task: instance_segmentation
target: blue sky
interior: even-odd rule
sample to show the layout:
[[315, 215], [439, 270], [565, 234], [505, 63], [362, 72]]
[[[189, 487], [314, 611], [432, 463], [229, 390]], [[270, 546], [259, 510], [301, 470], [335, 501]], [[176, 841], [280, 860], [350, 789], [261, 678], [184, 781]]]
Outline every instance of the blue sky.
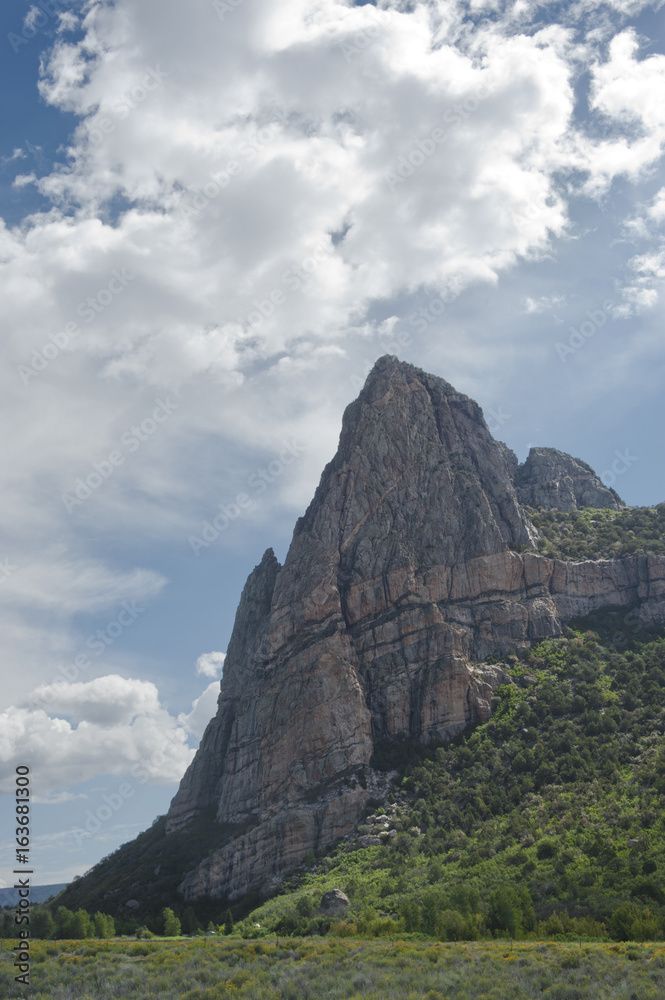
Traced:
[[[342, 415], [377, 356], [391, 352], [446, 379], [481, 403], [491, 430], [524, 460], [531, 445], [553, 446], [579, 456], [608, 478], [618, 451], [627, 469], [611, 483], [630, 505], [654, 504], [665, 499], [662, 425], [665, 184], [662, 173], [665, 66], [661, 10], [640, 0], [554, 4], [476, 2], [352, 5], [333, 0], [245, 1], [229, 11], [207, 0], [185, 6], [170, 0], [46, 4], [48, 15], [30, 3], [7, 0], [0, 13], [3, 130], [0, 139], [1, 284], [3, 300], [4, 511], [0, 558], [10, 567], [2, 582], [5, 657], [1, 788], [9, 793], [16, 764], [30, 763], [35, 793], [34, 856], [38, 882], [66, 882], [163, 814], [214, 706], [223, 659], [243, 581], [269, 545], [283, 559], [294, 527], [335, 449]], [[222, 506], [221, 531], [203, 548], [195, 542]], [[2, 815], [9, 845], [12, 799], [7, 796]]]

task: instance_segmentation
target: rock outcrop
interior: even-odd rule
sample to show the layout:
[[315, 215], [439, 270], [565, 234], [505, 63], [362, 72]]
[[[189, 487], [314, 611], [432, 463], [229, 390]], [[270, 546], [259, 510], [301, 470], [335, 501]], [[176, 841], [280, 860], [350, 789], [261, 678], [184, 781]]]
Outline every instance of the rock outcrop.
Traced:
[[530, 451], [525, 463], [514, 469], [514, 484], [518, 500], [527, 506], [568, 511], [584, 507], [619, 509], [626, 507], [614, 490], [605, 486], [591, 467], [582, 461], [552, 448], [533, 447]]
[[[244, 587], [226, 660], [218, 709], [171, 805], [165, 829], [172, 833], [212, 806], [227, 840], [184, 877], [179, 889], [188, 900], [203, 896], [237, 898], [255, 886], [270, 889], [310, 851], [326, 846], [356, 826], [377, 778], [369, 767], [375, 741], [407, 735], [440, 741], [489, 716], [493, 691], [503, 678], [501, 670], [483, 663], [489, 655], [504, 655], [539, 638], [559, 635], [569, 619], [605, 605], [636, 605], [645, 621], [665, 621], [665, 557], [633, 557], [618, 561], [564, 563], [537, 555], [537, 533], [522, 508], [512, 479], [537, 482], [543, 495], [588, 503], [594, 477], [589, 468], [556, 451], [550, 467], [556, 475], [547, 488], [543, 463], [534, 455], [526, 478], [517, 474], [506, 447], [493, 440], [477, 404], [442, 380], [389, 356], [379, 359], [358, 399], [345, 410], [338, 452], [325, 469], [311, 505], [298, 523], [283, 567], [269, 549]], [[568, 477], [573, 481], [569, 493], [560, 485]]]
[[334, 889], [325, 893], [321, 899], [320, 910], [323, 914], [330, 915], [339, 915], [343, 913], [348, 909], [350, 902], [345, 893], [338, 889]]

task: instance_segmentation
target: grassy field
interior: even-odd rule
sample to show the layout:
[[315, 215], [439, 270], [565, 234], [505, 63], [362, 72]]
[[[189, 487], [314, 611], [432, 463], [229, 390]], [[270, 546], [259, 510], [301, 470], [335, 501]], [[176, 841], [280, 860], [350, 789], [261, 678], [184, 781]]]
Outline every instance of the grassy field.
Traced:
[[421, 941], [365, 941], [316, 938], [262, 941], [202, 938], [153, 941], [37, 941], [32, 943], [31, 987], [19, 987], [13, 982], [12, 949], [15, 943], [4, 939], [0, 965], [0, 999], [29, 996], [30, 1000], [105, 1000], [109, 998], [162, 998], [166, 1000], [226, 1000], [231, 997], [261, 1000], [451, 1000], [532, 1000], [543, 997], [553, 1000], [660, 1000], [665, 994], [665, 948], [662, 943], [650, 944], [527, 942], [432, 943]]

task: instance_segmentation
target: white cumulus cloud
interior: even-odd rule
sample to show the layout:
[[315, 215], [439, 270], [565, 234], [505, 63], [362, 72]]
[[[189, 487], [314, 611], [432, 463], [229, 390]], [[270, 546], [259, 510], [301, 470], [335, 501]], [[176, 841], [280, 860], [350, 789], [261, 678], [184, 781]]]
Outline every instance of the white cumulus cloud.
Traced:
[[36, 792], [52, 801], [58, 801], [59, 790], [103, 775], [132, 775], [156, 783], [175, 783], [181, 778], [194, 753], [187, 743], [187, 730], [161, 704], [157, 688], [150, 682], [110, 675], [87, 682], [41, 686], [35, 690], [26, 705], [11, 706], [0, 717], [0, 737], [1, 789], [8, 792], [13, 785], [15, 766], [26, 763], [32, 768], [31, 783]]
[[214, 651], [200, 655], [196, 662], [196, 674], [214, 678], [218, 678], [222, 676], [223, 669], [226, 653]]
[[181, 713], [178, 717], [178, 723], [199, 740], [202, 736], [206, 727], [216, 713], [220, 691], [219, 682], [211, 682], [200, 697], [193, 702], [191, 711], [187, 714]]

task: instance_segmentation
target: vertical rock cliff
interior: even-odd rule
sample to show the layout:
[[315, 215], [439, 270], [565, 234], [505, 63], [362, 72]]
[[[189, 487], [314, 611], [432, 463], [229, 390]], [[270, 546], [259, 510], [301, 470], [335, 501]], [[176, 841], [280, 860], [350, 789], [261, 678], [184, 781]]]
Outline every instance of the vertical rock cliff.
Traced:
[[643, 603], [645, 618], [662, 620], [665, 560], [654, 557], [567, 564], [537, 556], [534, 530], [516, 495], [537, 503], [540, 495], [571, 497], [580, 505], [604, 488], [586, 465], [554, 451], [558, 487], [535, 454], [525, 472], [506, 447], [492, 438], [477, 404], [443, 380], [388, 356], [375, 365], [359, 397], [345, 411], [338, 452], [325, 469], [312, 503], [298, 523], [283, 567], [269, 549], [245, 584], [228, 650], [216, 717], [211, 721], [168, 812], [166, 832], [177, 831], [210, 806], [232, 838], [187, 874], [179, 887], [187, 899], [205, 896], [236, 898], [255, 886], [268, 888], [313, 849], [326, 846], [356, 825], [369, 795], [370, 759], [375, 741], [409, 734], [425, 740], [447, 738], [473, 721], [486, 718], [499, 673], [481, 662], [542, 637], [559, 634], [568, 619], [604, 605]]

